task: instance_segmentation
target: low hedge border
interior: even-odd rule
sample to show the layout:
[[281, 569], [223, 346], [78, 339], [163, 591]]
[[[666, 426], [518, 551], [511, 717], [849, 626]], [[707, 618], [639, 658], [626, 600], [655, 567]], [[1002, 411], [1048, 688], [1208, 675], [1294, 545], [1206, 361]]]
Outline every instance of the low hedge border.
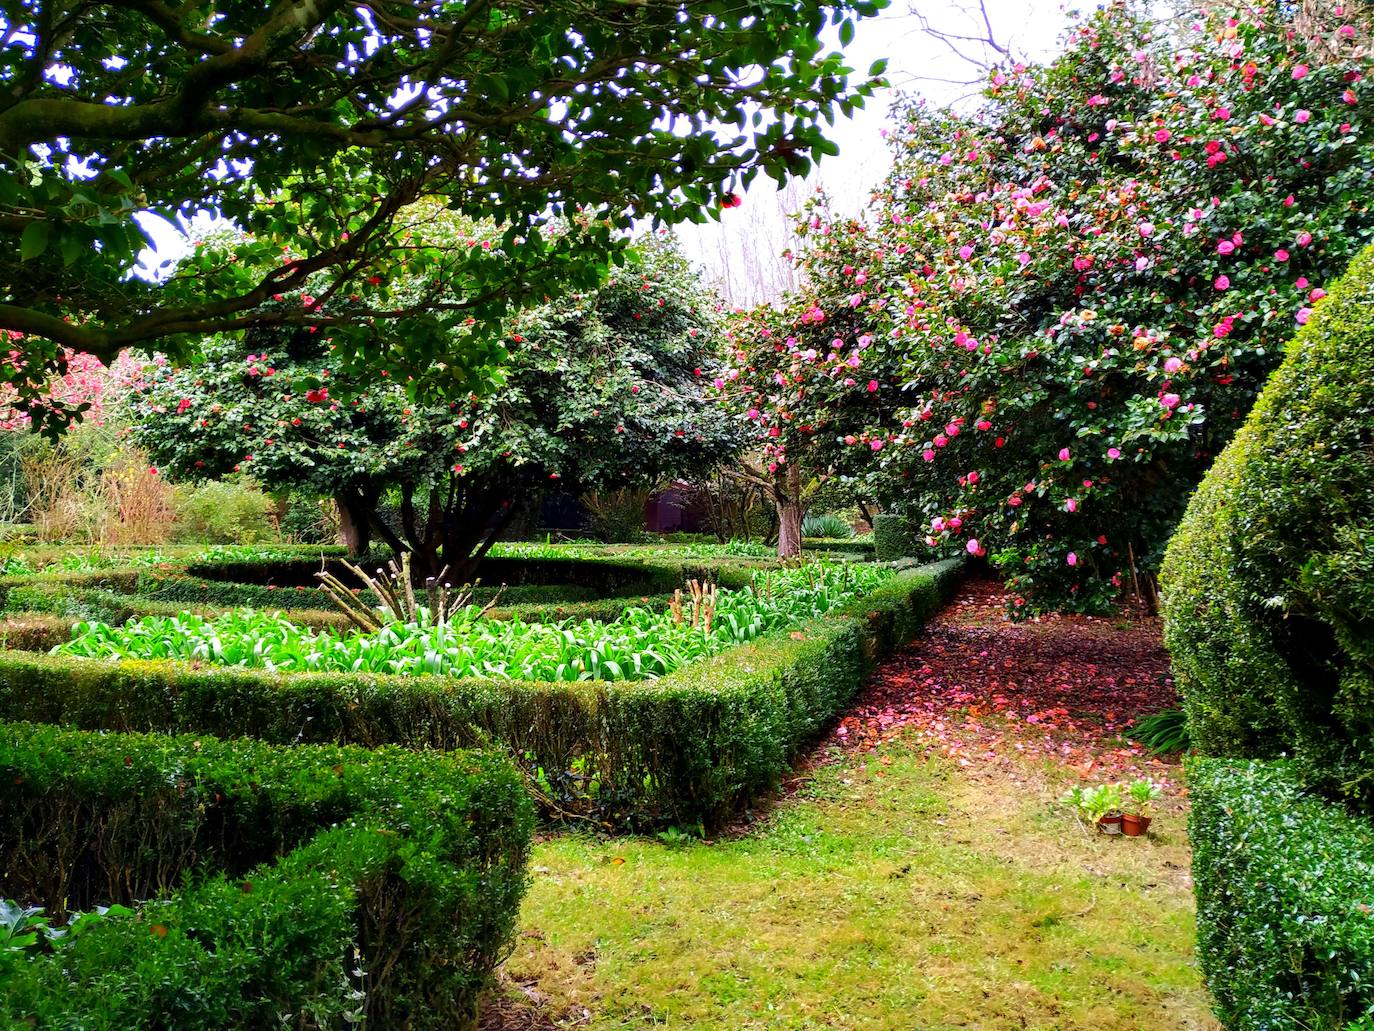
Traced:
[[356, 1009], [375, 1027], [475, 1028], [477, 997], [509, 946], [523, 893], [534, 816], [519, 774], [499, 756], [326, 746], [277, 747], [253, 741], [99, 733], [12, 722], [0, 730], [0, 891], [59, 914], [100, 904], [149, 902], [134, 916], [107, 917], [52, 955], [5, 958], [4, 1026], [225, 1028], [285, 1026], [342, 1027]]
[[243, 735], [274, 742], [332, 741], [371, 746], [393, 743], [413, 748], [454, 748], [498, 742], [525, 768], [547, 816], [591, 816], [616, 826], [642, 828], [667, 824], [717, 823], [777, 782], [790, 760], [850, 699], [876, 660], [915, 635], [956, 583], [960, 562], [951, 560], [900, 573], [865, 598], [789, 632], [774, 633], [651, 682], [544, 683], [352, 674], [275, 674], [265, 671], [146, 661], [105, 662], [14, 652], [0, 653], [0, 719], [24, 719], [93, 728]]
[[1334, 1031], [1374, 1014], [1374, 824], [1302, 788], [1292, 762], [1193, 758], [1187, 768], [1192, 803], [1189, 824], [1197, 905], [1199, 959], [1223, 1025], [1235, 1029], [1307, 1028]]

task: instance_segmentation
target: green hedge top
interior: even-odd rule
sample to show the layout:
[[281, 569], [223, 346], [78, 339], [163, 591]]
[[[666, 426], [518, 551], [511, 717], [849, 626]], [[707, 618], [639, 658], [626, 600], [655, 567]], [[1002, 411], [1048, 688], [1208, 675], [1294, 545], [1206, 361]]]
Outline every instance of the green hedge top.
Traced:
[[529, 770], [547, 814], [588, 813], [617, 825], [645, 826], [669, 822], [717, 821], [778, 779], [792, 755], [847, 702], [876, 658], [915, 635], [958, 578], [957, 560], [904, 572], [843, 609], [795, 629], [773, 634], [650, 682], [537, 683], [358, 674], [291, 674], [165, 662], [108, 662], [19, 653], [0, 653], [0, 717], [125, 730], [193, 731], [274, 741], [341, 741], [370, 746], [396, 742], [413, 748], [454, 748], [496, 740]]
[[147, 900], [134, 915], [106, 918], [52, 954], [29, 959], [0, 953], [6, 987], [0, 1007], [5, 1026], [199, 1029], [278, 1026], [283, 1013], [291, 1026], [343, 1027], [360, 1015], [376, 1027], [471, 1028], [477, 998], [509, 944], [524, 888], [533, 814], [519, 774], [497, 757], [319, 746], [274, 747], [249, 741], [84, 732], [24, 724], [0, 724], [0, 892], [51, 910]]
[[[1275, 707], [1309, 778], [1359, 795], [1365, 805], [1374, 806], [1374, 248], [1367, 249], [1352, 265], [1299, 332], [1244, 425], [1196, 495], [1188, 518], [1170, 546], [1164, 572], [1168, 633], [1182, 690], [1205, 701], [1189, 708], [1200, 716], [1199, 739], [1231, 753], [1266, 749], [1232, 726], [1254, 724], [1253, 713]], [[1209, 719], [1223, 727], [1214, 734]]]
[[189, 868], [237, 873], [286, 853], [322, 829], [354, 819], [406, 832], [464, 865], [480, 858], [488, 847], [488, 830], [507, 824], [518, 838], [524, 804], [518, 774], [501, 758], [470, 752], [427, 754], [396, 748], [370, 749], [321, 745], [284, 748], [249, 740], [223, 741], [209, 737], [93, 733], [39, 724], [8, 723], [0, 736], [0, 894], [39, 902], [51, 911], [147, 898], [174, 888]]
[[1276, 761], [1193, 760], [1187, 768], [1192, 804], [1189, 822], [1198, 910], [1198, 948], [1201, 965], [1221, 1020], [1227, 1028], [1272, 1031], [1293, 1028], [1336, 1031], [1362, 1015], [1374, 1015], [1374, 825], [1303, 789], [1292, 763]]

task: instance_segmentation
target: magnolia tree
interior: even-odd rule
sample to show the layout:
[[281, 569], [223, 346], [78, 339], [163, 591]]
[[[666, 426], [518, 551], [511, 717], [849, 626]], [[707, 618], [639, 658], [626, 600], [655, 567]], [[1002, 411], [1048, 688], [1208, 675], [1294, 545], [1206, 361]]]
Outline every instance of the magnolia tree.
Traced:
[[1374, 131], [1363, 69], [1369, 50], [1364, 28], [1339, 17], [1296, 27], [1271, 10], [1225, 15], [1207, 12], [1167, 25], [1114, 5], [1074, 28], [1065, 53], [1047, 66], [1009, 68], [993, 73], [982, 112], [970, 119], [906, 105], [892, 139], [894, 165], [865, 225], [825, 223], [811, 227], [849, 261], [827, 261], [811, 272], [839, 279], [829, 288], [871, 319], [857, 328], [900, 349], [910, 412], [870, 455], [861, 421], [844, 431], [891, 492], [928, 523], [930, 544], [988, 556], [1006, 575], [1017, 609], [1100, 608], [1129, 580], [1148, 597], [1164, 543], [1197, 480], [1246, 413], [1289, 336], [1374, 230], [1368, 185], [1374, 175]]
[[[789, 0], [644, 0], [606, 5], [567, 0], [385, 0], [270, 5], [251, 0], [196, 0], [97, 5], [28, 0], [6, 6], [0, 69], [0, 328], [19, 334], [23, 361], [0, 367], [22, 402], [41, 391], [66, 348], [111, 361], [120, 348], [139, 345], [183, 357], [215, 333], [329, 323], [335, 330], [335, 366], [351, 374], [384, 353], [392, 374], [440, 375], [450, 390], [470, 366], [483, 366], [513, 304], [596, 283], [621, 247], [622, 232], [644, 219], [705, 221], [722, 198], [763, 172], [781, 180], [835, 149], [820, 127], [870, 97], [880, 68], [854, 80], [840, 53], [821, 44], [827, 25], [846, 43], [858, 19], [878, 13], [880, 0], [795, 3]], [[150, 216], [186, 220], [211, 211], [243, 231], [138, 277], [129, 274], [150, 242]], [[501, 247], [485, 250], [410, 241], [406, 214], [427, 197], [475, 222], [494, 217], [505, 231]], [[316, 311], [269, 304], [272, 296], [305, 289], [326, 302]], [[387, 271], [405, 260], [426, 286], [399, 296]], [[588, 215], [574, 233], [544, 234], [552, 218]]]
[[[355, 552], [365, 550], [373, 536], [416, 555], [416, 569], [434, 572], [446, 564], [454, 577], [466, 580], [491, 544], [513, 519], [551, 487], [576, 492], [638, 486], [715, 463], [731, 454], [733, 435], [722, 415], [701, 401], [703, 373], [719, 346], [715, 299], [701, 288], [673, 243], [657, 238], [638, 248], [614, 278], [598, 290], [523, 310], [507, 327], [510, 358], [498, 383], [480, 395], [466, 392], [443, 403], [415, 401], [406, 387], [384, 373], [368, 383], [341, 382], [324, 332], [265, 330], [211, 345], [208, 362], [155, 375], [133, 398], [137, 437], [158, 464], [176, 476], [199, 479], [246, 473], [269, 489], [295, 488], [337, 500], [347, 541]], [[391, 497], [399, 503], [400, 533], [377, 516], [380, 504]], [[314, 299], [297, 297], [279, 303], [310, 306]]]

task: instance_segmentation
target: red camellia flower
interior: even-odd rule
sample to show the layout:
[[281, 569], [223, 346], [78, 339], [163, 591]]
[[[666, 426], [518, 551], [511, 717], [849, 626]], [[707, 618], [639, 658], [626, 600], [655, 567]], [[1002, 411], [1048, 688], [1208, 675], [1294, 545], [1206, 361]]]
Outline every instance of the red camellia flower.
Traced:
[[307, 390], [305, 397], [308, 403], [320, 403], [329, 399], [328, 388], [316, 388]]

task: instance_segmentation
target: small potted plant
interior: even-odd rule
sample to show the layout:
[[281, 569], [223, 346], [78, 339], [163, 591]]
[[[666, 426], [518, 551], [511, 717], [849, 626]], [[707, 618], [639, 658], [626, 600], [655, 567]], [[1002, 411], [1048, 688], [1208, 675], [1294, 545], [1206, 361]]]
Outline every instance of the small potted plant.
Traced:
[[1120, 834], [1122, 823], [1122, 785], [1113, 783], [1100, 785], [1084, 789], [1076, 787], [1069, 790], [1061, 801], [1078, 810], [1101, 834]]
[[1159, 798], [1162, 792], [1161, 786], [1151, 779], [1143, 778], [1131, 782], [1127, 787], [1126, 800], [1122, 817], [1122, 833], [1128, 836], [1140, 836], [1147, 833], [1152, 818], [1151, 813], [1154, 801]]

